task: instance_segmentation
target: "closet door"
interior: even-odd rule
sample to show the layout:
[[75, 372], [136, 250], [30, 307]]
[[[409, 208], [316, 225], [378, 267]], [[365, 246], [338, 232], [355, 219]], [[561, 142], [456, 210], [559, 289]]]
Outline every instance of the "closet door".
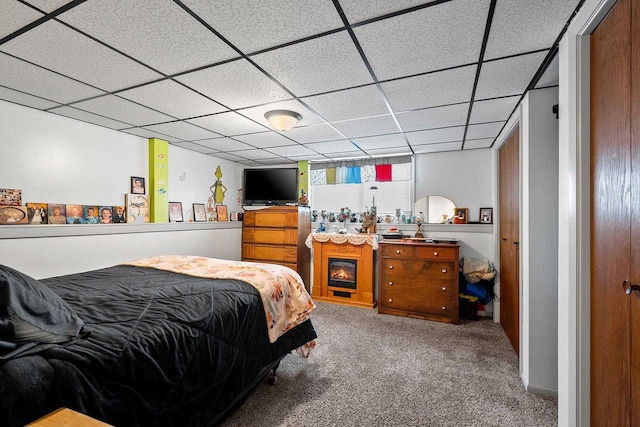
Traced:
[[520, 301], [519, 294], [519, 132], [517, 128], [499, 151], [499, 164], [500, 242], [500, 320], [505, 332], [517, 354], [519, 353], [519, 305]]
[[[640, 283], [640, 249], [638, 223], [640, 219], [639, 139], [640, 121], [640, 83], [631, 76], [639, 76], [640, 69], [637, 56], [640, 39], [638, 35], [638, 10], [631, 0], [620, 0], [591, 36], [591, 160], [592, 164], [591, 263], [591, 426], [640, 426], [640, 417], [637, 406], [640, 399], [639, 381], [640, 353], [640, 291], [634, 291], [632, 285]], [[632, 38], [632, 15], [634, 34]]]

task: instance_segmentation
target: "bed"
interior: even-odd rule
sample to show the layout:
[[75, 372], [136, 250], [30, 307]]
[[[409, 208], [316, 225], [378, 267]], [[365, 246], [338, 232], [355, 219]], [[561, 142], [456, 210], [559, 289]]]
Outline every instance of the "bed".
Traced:
[[308, 315], [314, 306], [297, 273], [285, 267], [197, 257], [170, 256], [151, 258], [79, 274], [36, 280], [8, 267], [0, 266], [0, 426], [23, 425], [60, 407], [66, 407], [116, 426], [213, 426], [258, 383], [274, 370], [285, 356], [295, 350], [306, 357], [317, 336]]

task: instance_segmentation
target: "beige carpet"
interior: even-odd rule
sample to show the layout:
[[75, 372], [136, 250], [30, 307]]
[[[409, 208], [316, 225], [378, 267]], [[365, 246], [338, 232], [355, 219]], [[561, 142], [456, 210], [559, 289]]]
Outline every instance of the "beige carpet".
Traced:
[[317, 346], [308, 360], [292, 354], [285, 358], [277, 371], [278, 381], [274, 387], [262, 382], [220, 425], [226, 427], [239, 426], [557, 426], [557, 408], [555, 400], [526, 393], [518, 374], [518, 360], [500, 326], [489, 320], [470, 321], [457, 325], [379, 314], [373, 310], [317, 302], [318, 308], [313, 312], [312, 321], [318, 333]]

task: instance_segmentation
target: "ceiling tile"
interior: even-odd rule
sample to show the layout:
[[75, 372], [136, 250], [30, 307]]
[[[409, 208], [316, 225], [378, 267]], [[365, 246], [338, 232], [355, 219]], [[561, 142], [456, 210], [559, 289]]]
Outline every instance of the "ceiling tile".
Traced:
[[513, 57], [495, 61], [485, 62], [482, 67], [475, 96], [479, 99], [522, 94], [526, 89], [547, 53], [545, 52], [537, 53]]
[[187, 88], [172, 80], [164, 80], [159, 82], [138, 87], [134, 89], [119, 92], [118, 95], [138, 103], [149, 106], [159, 111], [173, 116], [182, 119], [220, 112], [226, 110], [221, 105]]
[[497, 137], [506, 122], [505, 120], [504, 122], [490, 123], [470, 125], [468, 127], [466, 138], [468, 140], [474, 139], [493, 138]]
[[221, 138], [201, 140], [198, 140], [197, 143], [217, 150], [223, 151], [227, 151], [246, 150], [256, 148], [252, 146], [231, 138], [223, 137]]
[[287, 137], [301, 143], [306, 143], [319, 142], [343, 139], [344, 137], [327, 124], [316, 125], [303, 127], [295, 127], [285, 133]]
[[121, 0], [119, 1], [88, 1], [61, 15], [60, 19], [87, 33], [113, 47], [166, 74], [172, 74], [240, 56], [235, 51], [171, 0]]
[[432, 144], [426, 144], [413, 147], [415, 154], [419, 154], [439, 152], [452, 151], [456, 151], [461, 150], [462, 146], [462, 141], [452, 142]]
[[175, 77], [179, 81], [232, 109], [258, 105], [290, 98], [292, 97], [276, 83], [270, 79], [245, 59], [235, 61]]
[[507, 121], [520, 99], [520, 96], [514, 96], [512, 97], [500, 98], [496, 99], [479, 101], [474, 102], [470, 119], [470, 124], [497, 121]]
[[253, 0], [217, 0], [213, 8], [209, 0], [183, 0], [184, 4], [197, 14], [218, 31], [224, 37], [243, 52], [248, 53], [296, 40], [341, 27], [343, 24], [331, 0], [298, 1], [294, 0], [274, 0], [266, 2], [257, 2]]
[[382, 148], [377, 149], [365, 150], [368, 154], [375, 157], [395, 155], [411, 155], [412, 153], [409, 147], [406, 144], [404, 147], [400, 146], [396, 147]]
[[305, 144], [311, 149], [319, 153], [331, 153], [350, 152], [358, 149], [350, 140], [343, 139], [343, 140]]
[[226, 160], [242, 163], [246, 160], [245, 158], [235, 155], [236, 154], [226, 153], [221, 152], [219, 153], [215, 153], [215, 157]]
[[305, 126], [323, 123], [323, 121], [314, 113], [297, 100], [294, 99], [290, 100], [286, 100], [238, 110], [237, 112], [267, 127], [271, 127], [268, 121], [264, 116], [266, 112], [274, 110], [288, 110], [293, 111], [301, 115], [301, 119], [296, 126]]
[[242, 157], [243, 158], [252, 160], [265, 159], [277, 157], [277, 156], [270, 152], [265, 150], [259, 149], [253, 149], [251, 150], [235, 151], [231, 153]]
[[264, 131], [266, 128], [234, 112], [228, 112], [196, 118], [187, 120], [189, 122], [204, 127], [225, 136], [231, 136]]
[[187, 141], [215, 138], [220, 135], [189, 123], [179, 121], [177, 122], [164, 123], [147, 126], [145, 128], [163, 133]]
[[74, 0], [26, 0], [26, 2], [33, 5], [47, 13], [50, 13], [67, 4], [72, 2]]
[[293, 161], [325, 161], [329, 159], [324, 155], [322, 154], [313, 154], [315, 155], [294, 156], [289, 156], [288, 158]]
[[302, 100], [313, 109], [317, 113], [329, 122], [364, 117], [380, 115], [390, 113], [384, 102], [383, 96], [375, 84], [367, 86], [335, 92], [322, 95], [307, 97]]
[[394, 78], [466, 64], [477, 62], [479, 58], [490, 0], [457, 0], [436, 5], [408, 14], [404, 14], [355, 28], [355, 33], [376, 75], [379, 80]]
[[9, 35], [23, 27], [44, 16], [43, 14], [17, 1], [2, 1], [2, 14], [0, 14], [0, 39]]
[[278, 133], [271, 131], [267, 132], [264, 132], [237, 136], [233, 138], [251, 145], [256, 148], [264, 148], [291, 145], [297, 145], [296, 142]]
[[296, 161], [280, 157], [275, 157], [277, 158], [265, 159], [261, 159], [255, 164], [260, 166], [267, 165], [287, 165], [296, 163]]
[[370, 150], [394, 147], [400, 147], [404, 149], [409, 150], [405, 137], [401, 134], [394, 134], [392, 135], [385, 135], [353, 139], [353, 142], [363, 150], [369, 152]]
[[101, 97], [92, 99], [74, 104], [74, 107], [117, 120], [137, 126], [141, 126], [174, 120], [174, 118], [150, 109], [114, 95], [108, 95]]
[[465, 103], [451, 106], [431, 108], [396, 114], [396, 116], [403, 130], [408, 131], [423, 130], [466, 125], [466, 121], [468, 113], [469, 104]]
[[485, 54], [485, 59], [491, 59], [535, 50], [551, 48], [572, 13], [580, 2], [579, 0], [529, 0], [527, 1], [501, 1], [497, 3]]
[[128, 128], [132, 125], [126, 123], [104, 117], [88, 112], [71, 107], [65, 106], [62, 107], [51, 109], [50, 112], [56, 114], [68, 117], [113, 129], [121, 129]]
[[107, 91], [113, 91], [157, 79], [160, 75], [114, 51], [57, 22], [50, 20], [0, 46], [0, 50], [7, 52], [46, 68], [87, 83]]
[[470, 101], [477, 67], [473, 65], [409, 78], [391, 81], [381, 85], [395, 113], [409, 110]]
[[181, 141], [180, 139], [167, 135], [162, 134], [158, 132], [149, 130], [150, 129], [139, 128], [134, 128], [124, 129], [120, 131], [123, 132], [134, 135], [142, 137], [147, 139], [152, 138], [156, 138], [161, 139], [167, 141], [171, 143]]
[[42, 98], [0, 86], [0, 99], [22, 105], [42, 110], [56, 106], [60, 104]]
[[5, 54], [0, 53], [0, 73], [2, 84], [13, 89], [60, 103], [66, 103], [99, 95], [104, 93], [104, 92], [76, 81], [33, 65]]
[[383, 0], [341, 0], [340, 3], [346, 16], [351, 24], [391, 13], [400, 11], [412, 7], [430, 3], [437, 0], [397, 0], [393, 1]]
[[462, 141], [464, 137], [464, 126], [459, 126], [455, 127], [451, 127], [436, 129], [412, 132], [407, 132], [406, 135], [409, 142], [412, 146], [419, 145], [436, 143], [458, 141]]
[[214, 153], [217, 155], [216, 151], [208, 147], [200, 145], [196, 143], [190, 142], [179, 142], [171, 144], [173, 145], [173, 146], [191, 150], [205, 154], [210, 154]]
[[469, 149], [473, 149], [490, 148], [493, 143], [495, 140], [495, 138], [486, 138], [484, 139], [466, 140], [464, 146], [465, 150]]
[[338, 122], [333, 122], [332, 125], [345, 136], [348, 138], [353, 138], [384, 134], [400, 133], [400, 131], [393, 118], [391, 115], [383, 115], [385, 116], [369, 117], [361, 119], [356, 119]]
[[535, 87], [540, 88], [559, 85], [559, 56], [556, 54], [539, 80]]
[[372, 83], [372, 79], [349, 35], [345, 30], [337, 33], [295, 44], [254, 56], [253, 60], [298, 97], [365, 84]]
[[292, 145], [281, 147], [273, 147], [268, 149], [269, 152], [276, 154], [279, 156], [284, 156], [286, 157], [293, 156], [314, 155], [319, 154], [314, 151], [310, 149], [303, 145], [295, 144], [297, 145]]

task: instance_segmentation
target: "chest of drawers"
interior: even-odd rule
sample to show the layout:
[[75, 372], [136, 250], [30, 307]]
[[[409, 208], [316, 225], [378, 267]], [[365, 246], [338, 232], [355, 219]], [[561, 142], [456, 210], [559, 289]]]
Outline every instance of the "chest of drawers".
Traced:
[[379, 313], [427, 319], [451, 323], [459, 323], [458, 304], [458, 291], [459, 246], [455, 244], [435, 244], [398, 241], [399, 242], [384, 242], [379, 244], [379, 286], [378, 309]]

